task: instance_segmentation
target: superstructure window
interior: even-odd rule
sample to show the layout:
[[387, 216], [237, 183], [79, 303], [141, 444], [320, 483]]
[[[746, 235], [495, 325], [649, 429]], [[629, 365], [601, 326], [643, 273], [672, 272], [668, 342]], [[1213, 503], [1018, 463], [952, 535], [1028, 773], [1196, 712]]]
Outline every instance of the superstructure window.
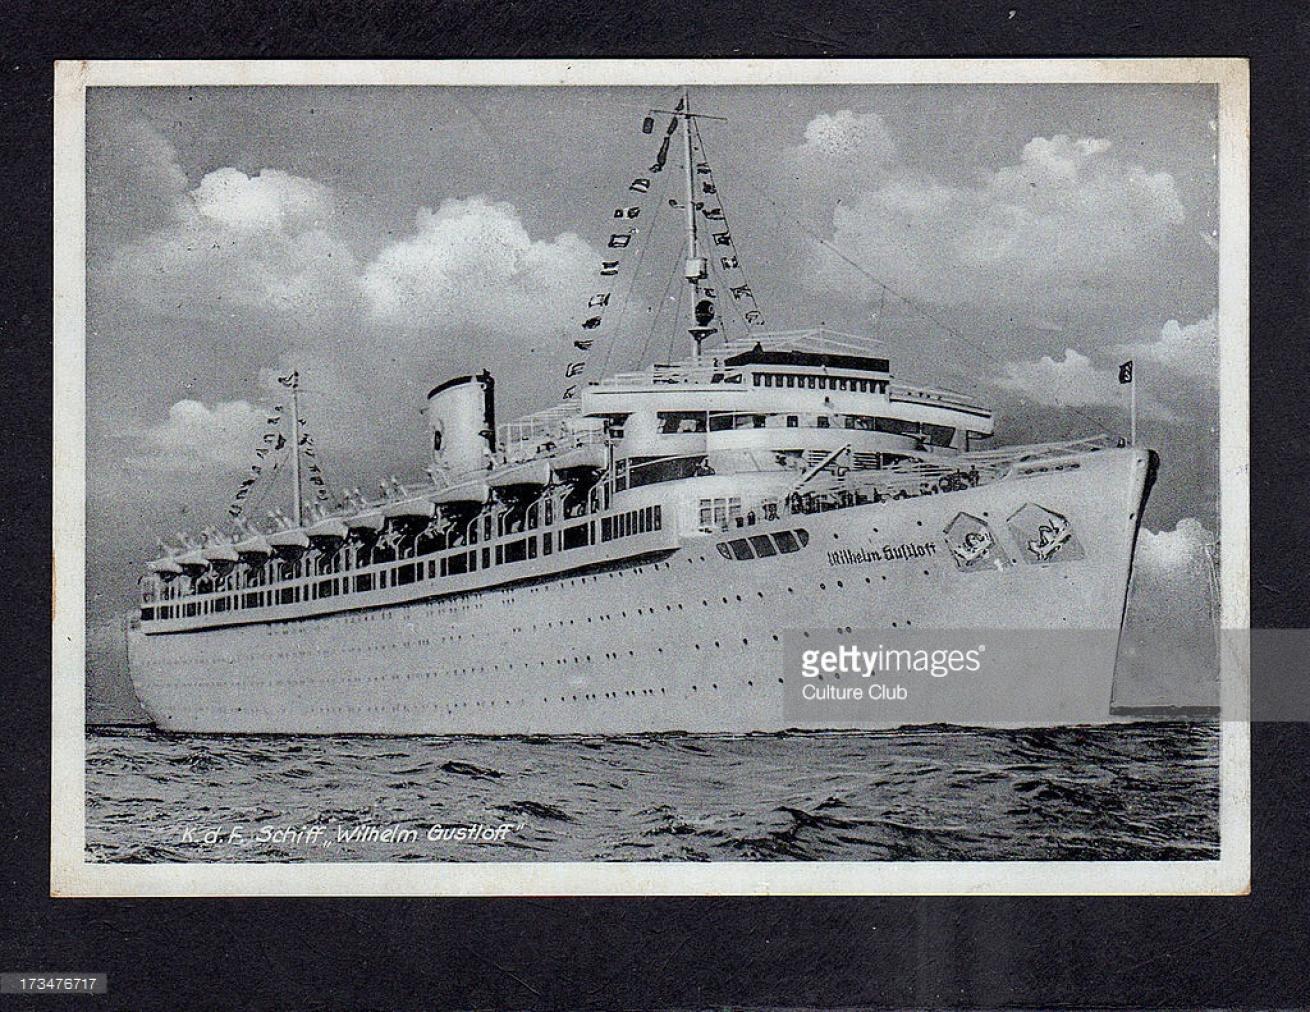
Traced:
[[876, 419], [876, 431], [906, 436], [915, 437], [920, 435], [919, 423], [895, 418], [880, 417]]
[[949, 447], [954, 440], [956, 431], [954, 427], [928, 423], [923, 423], [923, 430], [931, 444], [943, 447]]
[[565, 528], [562, 532], [561, 550], [568, 550], [586, 546], [590, 543], [590, 523], [584, 523]]
[[727, 544], [734, 558], [739, 561], [744, 561], [754, 558], [754, 554], [750, 547], [745, 539], [735, 539]]
[[707, 429], [707, 413], [691, 411], [657, 412], [659, 432], [663, 434], [675, 434], [704, 433]]
[[738, 538], [716, 544], [716, 549], [722, 557], [731, 561], [745, 561], [758, 558], [767, 558], [782, 553], [794, 553], [807, 544], [810, 537], [805, 529], [776, 531], [771, 535], [753, 535], [746, 538]]
[[704, 455], [689, 457], [658, 457], [632, 458], [628, 463], [628, 488], [635, 488], [651, 484], [694, 477], [706, 473], [707, 459]]

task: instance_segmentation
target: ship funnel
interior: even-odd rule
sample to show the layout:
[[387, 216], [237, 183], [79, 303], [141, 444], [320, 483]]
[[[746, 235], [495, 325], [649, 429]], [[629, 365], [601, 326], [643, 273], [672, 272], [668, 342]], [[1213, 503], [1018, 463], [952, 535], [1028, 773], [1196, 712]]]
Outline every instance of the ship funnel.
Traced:
[[434, 470], [449, 480], [466, 474], [487, 470], [495, 445], [494, 378], [485, 370], [478, 375], [453, 378], [436, 387], [428, 394], [426, 411], [431, 439]]

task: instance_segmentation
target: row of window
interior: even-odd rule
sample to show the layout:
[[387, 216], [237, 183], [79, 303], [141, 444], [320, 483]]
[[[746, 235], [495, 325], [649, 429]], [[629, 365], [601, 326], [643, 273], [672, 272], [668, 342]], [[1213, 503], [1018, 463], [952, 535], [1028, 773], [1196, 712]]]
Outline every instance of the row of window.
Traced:
[[742, 561], [796, 552], [809, 543], [809, 532], [802, 528], [791, 530], [784, 530], [766, 534], [753, 535], [716, 544], [717, 551], [724, 559]]
[[887, 393], [888, 380], [882, 379], [805, 374], [756, 373], [752, 377], [754, 386], [762, 387], [833, 390], [874, 393]]
[[[303, 585], [230, 594], [202, 601], [192, 601], [171, 605], [141, 607], [141, 619], [145, 621], [201, 616], [229, 611], [296, 603], [411, 584], [418, 581], [466, 574], [499, 566], [551, 555], [556, 543], [556, 533], [549, 531], [515, 540], [446, 555], [440, 558], [407, 562], [379, 572], [323, 579]], [[662, 529], [662, 511], [659, 504], [602, 519], [601, 540], [606, 541]], [[595, 544], [594, 520], [565, 527], [558, 534], [558, 547], [561, 552]]]
[[[895, 418], [852, 414], [806, 416], [807, 427], [838, 428], [861, 431], [872, 431], [926, 438], [935, 445], [950, 446], [954, 439], [956, 428]], [[663, 434], [691, 434], [752, 428], [759, 429], [768, 427], [769, 415], [756, 413], [717, 413], [681, 411], [677, 412], [659, 412], [659, 431]], [[786, 428], [801, 427], [801, 414], [784, 415]], [[670, 476], [651, 477], [649, 481], [663, 481], [693, 475], [683, 473]], [[692, 460], [697, 458], [659, 458], [667, 461]], [[808, 377], [808, 379], [829, 379], [829, 377]], [[655, 458], [639, 458], [648, 462]], [[633, 484], [638, 483], [634, 475]]]
[[616, 492], [647, 485], [711, 474], [707, 459], [704, 455], [680, 457], [637, 457], [627, 458], [615, 462], [614, 488]]
[[601, 525], [602, 542], [607, 542], [612, 540], [660, 530], [662, 526], [661, 506], [654, 505], [614, 516], [602, 518]]

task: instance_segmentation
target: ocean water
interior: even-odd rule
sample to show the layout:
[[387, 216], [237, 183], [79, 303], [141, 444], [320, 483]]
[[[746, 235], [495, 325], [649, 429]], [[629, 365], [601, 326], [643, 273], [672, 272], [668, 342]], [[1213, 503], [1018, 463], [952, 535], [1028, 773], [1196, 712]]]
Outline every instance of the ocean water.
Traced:
[[92, 729], [87, 738], [87, 859], [106, 862], [693, 860], [1116, 860], [1212, 859], [1218, 857], [1218, 725], [1211, 723], [1143, 723], [1094, 728], [999, 730], [930, 727], [877, 732], [730, 737], [670, 735], [605, 738], [240, 737], [171, 735], [148, 729]]

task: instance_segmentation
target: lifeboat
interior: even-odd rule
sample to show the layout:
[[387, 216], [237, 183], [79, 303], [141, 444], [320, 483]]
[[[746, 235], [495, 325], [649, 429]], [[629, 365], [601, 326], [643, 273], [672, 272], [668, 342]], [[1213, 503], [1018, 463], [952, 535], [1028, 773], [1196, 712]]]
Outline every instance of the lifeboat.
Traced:
[[607, 450], [604, 445], [595, 443], [576, 446], [562, 451], [552, 458], [550, 462], [551, 469], [562, 479], [568, 481], [576, 479], [580, 474], [588, 472], [601, 472], [607, 465]]
[[486, 481], [474, 480], [447, 487], [433, 494], [431, 498], [439, 506], [478, 511], [490, 498], [490, 490]]
[[541, 459], [510, 465], [492, 472], [485, 483], [500, 497], [514, 497], [535, 496], [550, 482], [552, 474], [550, 460]]
[[217, 543], [205, 546], [201, 551], [201, 556], [212, 564], [226, 563], [233, 564], [239, 561], [238, 552], [232, 544], [224, 543]]
[[406, 532], [412, 532], [426, 526], [436, 513], [433, 501], [428, 498], [416, 498], [385, 504], [381, 509], [381, 513], [386, 522]]
[[376, 540], [385, 525], [385, 521], [380, 511], [373, 510], [347, 518], [345, 524], [349, 534], [361, 542], [369, 544]]
[[205, 573], [209, 568], [209, 562], [199, 550], [192, 550], [176, 558], [177, 563], [185, 574], [193, 579]]
[[279, 558], [290, 560], [298, 559], [310, 546], [309, 538], [303, 530], [297, 529], [289, 529], [266, 535], [265, 539]]
[[273, 549], [262, 535], [255, 535], [232, 546], [240, 561], [249, 565], [262, 565], [272, 555]]
[[239, 560], [239, 556], [233, 545], [226, 543], [214, 543], [201, 548], [201, 555], [210, 565], [216, 575], [221, 577], [229, 573]]
[[345, 540], [349, 532], [345, 523], [340, 518], [330, 517], [318, 521], [307, 528], [305, 532], [314, 548], [321, 550], [334, 550]]
[[183, 574], [183, 567], [171, 556], [147, 562], [147, 569], [166, 580], [170, 580]]

